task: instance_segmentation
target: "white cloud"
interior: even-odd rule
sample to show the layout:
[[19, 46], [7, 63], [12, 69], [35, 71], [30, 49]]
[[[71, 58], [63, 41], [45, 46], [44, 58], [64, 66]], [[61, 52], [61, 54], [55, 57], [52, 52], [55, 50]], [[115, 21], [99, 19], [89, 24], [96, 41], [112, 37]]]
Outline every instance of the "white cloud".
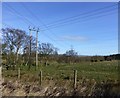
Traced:
[[86, 37], [78, 36], [63, 36], [62, 39], [63, 40], [76, 41], [86, 41], [88, 39]]

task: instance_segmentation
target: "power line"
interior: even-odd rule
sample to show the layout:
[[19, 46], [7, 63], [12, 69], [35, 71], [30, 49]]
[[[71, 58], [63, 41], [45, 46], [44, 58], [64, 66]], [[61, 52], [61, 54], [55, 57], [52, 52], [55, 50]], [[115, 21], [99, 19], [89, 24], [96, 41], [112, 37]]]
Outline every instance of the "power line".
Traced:
[[[41, 24], [42, 22], [42, 24], [46, 29], [47, 30], [51, 33], [58, 38], [59, 38], [57, 35], [50, 31], [50, 30], [45, 23], [40, 20], [36, 15], [23, 4], [20, 4], [27, 10], [28, 10], [32, 17], [36, 17], [34, 18], [38, 20], [36, 21], [39, 21]], [[56, 40], [55, 40], [49, 36], [47, 34], [43, 33], [44, 34], [50, 39], [54, 41], [55, 41], [56, 44]], [[57, 42], [57, 44], [58, 44], [58, 43]], [[63, 45], [62, 44], [62, 46], [63, 46]]]
[[[3, 25], [10, 28], [14, 28], [13, 27], [3, 22], [1, 22], [2, 24]], [[3, 27], [3, 26], [2, 25], [2, 27]]]
[[[103, 13], [102, 14], [105, 14], [103, 12], [105, 12], [107, 11], [108, 14], [108, 12], [113, 10], [113, 7], [112, 9], [107, 9], [109, 8], [115, 6], [117, 4], [110, 6], [108, 6], [104, 7], [104, 9], [106, 8], [107, 10], [104, 10], [102, 12], [102, 10], [103, 8], [98, 9], [97, 9], [93, 11], [87, 12], [83, 14], [79, 14], [82, 16], [84, 16], [86, 17], [82, 17], [84, 18], [87, 17], [87, 19], [89, 15], [89, 17], [94, 16], [96, 15], [92, 14], [90, 13], [96, 13], [96, 10], [98, 14], [101, 14], [100, 11], [101, 12]], [[24, 4], [23, 6], [32, 14], [30, 15], [34, 15], [32, 16], [37, 18], [36, 19], [40, 21], [41, 22], [42, 22], [42, 23], [45, 28], [48, 28], [46, 30], [50, 31], [49, 30], [49, 26], [48, 26], [41, 21], [38, 17], [33, 14]], [[69, 17], [73, 19], [72, 20], [68, 20], [68, 17], [67, 19], [68, 21], [65, 20], [64, 22], [70, 22], [76, 20], [79, 20], [80, 18], [80, 16], [75, 16], [75, 18], [71, 17]], [[46, 35], [49, 39], [56, 41], [57, 40], [55, 40], [50, 37]], [[88, 15], [86, 16], [84, 15]], [[98, 13], [98, 12], [99, 12], [100, 13]], [[101, 17], [101, 16], [100, 15], [100, 17]], [[60, 20], [60, 22], [61, 22], [61, 21]], [[77, 22], [78, 22], [79, 21], [77, 21]], [[57, 25], [57, 27], [58, 27], [58, 26]]]
[[[53, 40], [53, 38], [49, 37], [49, 38]], [[76, 23], [81, 21], [76, 21], [78, 22], [73, 22]], [[99, 17], [103, 17], [103, 15], [101, 16], [99, 16]], [[87, 20], [82, 21], [85, 22]], [[92, 18], [95, 19], [95, 17]], [[54, 40], [55, 42], [57, 41], [55, 40]], [[104, 15], [104, 16], [105, 16], [106, 15]], [[89, 19], [88, 18], [88, 20], [89, 20]], [[58, 26], [57, 25], [57, 27], [58, 27]], [[48, 27], [47, 26], [47, 28], [48, 28]], [[98, 18], [98, 17], [97, 17], [97, 18]]]
[[37, 18], [37, 23], [39, 19], [40, 23], [44, 24], [45, 27], [45, 24], [35, 15], [34, 14], [31, 10], [29, 10], [23, 3], [19, 3], [23, 6], [23, 8], [27, 10], [27, 13], [28, 11], [33, 18], [34, 16], [36, 20]]
[[[52, 28], [57, 28], [62, 26], [69, 25], [76, 23], [89, 21], [92, 20], [103, 17], [109, 15], [111, 15], [111, 13], [103, 15], [98, 15], [97, 18], [95, 14], [94, 16], [96, 17], [93, 17], [92, 15], [92, 18], [88, 18], [90, 17], [91, 17], [91, 16], [87, 16], [89, 17], [86, 19], [78, 21], [70, 21], [69, 23], [65, 23], [54, 26], [50, 26], [47, 28], [54, 29]], [[43, 29], [44, 32], [46, 29]]]
[[[51, 38], [51, 37], [44, 33], [49, 39], [54, 40], [54, 41], [57, 45], [58, 43], [55, 42], [58, 41]], [[105, 39], [102, 39], [106, 41], [117, 40], [115, 39], [111, 39], [113, 38], [106, 39], [106, 36]], [[91, 41], [99, 41], [101, 39], [91, 39]], [[8, 26], [8, 24], [4, 23], [5, 26]], [[9, 27], [13, 28], [13, 27], [9, 25]], [[34, 28], [33, 31], [35, 31]], [[41, 34], [43, 34], [42, 32]], [[30, 35], [31, 37], [31, 34]], [[61, 44], [61, 46], [62, 46], [62, 45]]]
[[[54, 39], [47, 35], [46, 36], [53, 41], [56, 41]], [[17, 15], [22, 16], [18, 13], [17, 11]], [[11, 10], [14, 10], [16, 12], [12, 7], [9, 7], [13, 9]], [[31, 15], [35, 16], [33, 14], [33, 13]], [[29, 22], [28, 20], [27, 22]], [[9, 6], [9, 5], [8, 4], [8, 6]], [[23, 16], [22, 17], [23, 19]], [[8, 26], [8, 25], [7, 24], [7, 26]], [[10, 27], [10, 26], [9, 25], [9, 27]]]
[[[48, 37], [47, 38], [49, 38], [50, 40], [53, 41], [54, 43], [59, 44], [56, 42], [57, 40], [54, 39], [46, 34], [44, 33], [40, 33], [43, 34]], [[3, 25], [10, 28], [15, 28], [10, 25], [7, 24], [2, 22]], [[34, 31], [32, 27], [31, 31]], [[31, 36], [31, 33], [29, 35]], [[62, 44], [60, 46], [63, 46]], [[43, 32], [42, 30], [41, 32]], [[29, 29], [30, 30], [30, 29]], [[30, 32], [30, 31], [29, 31]]]
[[58, 23], [56, 22], [61, 22], [65, 20], [66, 21], [67, 21], [71, 19], [78, 18], [85, 15], [89, 15], [93, 13], [93, 14], [97, 12], [100, 13], [98, 12], [104, 10], [105, 12], [105, 9], [108, 9], [117, 5], [118, 4], [114, 4], [114, 5], [102, 7], [102, 8], [97, 9], [90, 11], [86, 12], [76, 15], [69, 17], [65, 18], [55, 21], [54, 21], [50, 23], [48, 23], [48, 25]]
[[[24, 18], [24, 21], [28, 25], [28, 24], [31, 25], [32, 24], [33, 26], [36, 26], [29, 19], [23, 16], [22, 14], [15, 10], [14, 8], [6, 3], [7, 6], [4, 6], [11, 10], [11, 13], [15, 14], [16, 13], [17, 16]], [[14, 12], [16, 12], [14, 13]], [[23, 20], [22, 21], [23, 21]]]
[[[106, 39], [107, 36], [106, 36], [102, 34], [103, 35], [102, 38], [105, 37], [104, 41], [105, 40], [116, 40], [118, 38], [114, 39], [110, 38]], [[4, 26], [12, 28], [15, 28], [13, 27], [12, 26], [5, 23], [2, 23]], [[40, 34], [45, 34], [45, 36], [50, 37], [48, 38], [55, 41], [59, 41], [51, 38], [51, 37], [44, 33], [44, 30], [43, 32], [42, 30], [43, 33]], [[92, 41], [101, 40], [99, 39], [89, 39]], [[115, 32], [117, 32], [116, 30]], [[62, 41], [61, 39], [60, 41]], [[114, 31], [113, 30], [113, 32], [114, 32]]]
[[66, 48], [66, 45], [58, 43], [58, 40], [56, 40], [46, 34], [43, 30], [42, 32], [43, 32], [45, 33], [40, 33], [43, 34], [52, 41], [54, 41], [52, 42], [57, 44], [55, 45], [60, 45], [61, 47], [65, 46]]
[[92, 15], [88, 15], [81, 17], [83, 16], [76, 18], [75, 18], [71, 20], [66, 21], [62, 21], [58, 23], [50, 25], [48, 25], [48, 28], [58, 25], [62, 24], [69, 23], [72, 21], [77, 21], [83, 18], [86, 18], [96, 16], [101, 14], [105, 14], [113, 11], [116, 9], [110, 9], [106, 12], [107, 11], [103, 11], [107, 13], [98, 13], [97, 15], [97, 12], [94, 16], [94, 14]]
[[47, 30], [51, 33], [57, 37], [59, 37], [57, 35], [50, 31], [50, 30], [46, 24], [42, 21], [39, 19], [41, 18], [39, 18], [30, 10], [22, 3], [20, 4], [27, 10], [28, 10], [31, 15], [31, 16], [36, 17], [34, 18], [38, 20], [36, 21], [39, 21], [46, 29]]
[[[48, 27], [45, 25], [44, 25], [47, 29], [45, 30], [48, 30]], [[54, 28], [59, 27], [57, 26], [53, 27], [51, 28]], [[60, 26], [64, 26], [62, 25], [64, 24], [60, 25]], [[106, 7], [105, 7], [103, 8], [108, 8]], [[114, 5], [110, 6], [111, 7]], [[78, 20], [77, 22], [79, 22]], [[100, 9], [99, 8], [99, 10], [100, 10]], [[97, 10], [96, 9], [96, 11], [97, 11]], [[32, 13], [32, 15], [33, 15], [33, 14]], [[37, 17], [37, 19], [38, 19], [38, 18]], [[54, 34], [53, 33], [53, 35], [54, 35]]]

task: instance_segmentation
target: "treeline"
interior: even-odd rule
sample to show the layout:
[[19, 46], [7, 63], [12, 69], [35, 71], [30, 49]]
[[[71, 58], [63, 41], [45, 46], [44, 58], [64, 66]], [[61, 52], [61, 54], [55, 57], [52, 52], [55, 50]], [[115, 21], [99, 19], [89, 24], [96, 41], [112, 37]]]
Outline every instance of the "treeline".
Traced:
[[[2, 57], [3, 65], [14, 65], [12, 66], [19, 65], [29, 65], [29, 69], [31, 65], [35, 65], [36, 49], [36, 42], [35, 37], [31, 36], [29, 36], [26, 32], [22, 30], [9, 28], [4, 28], [6, 29], [2, 29], [2, 48]], [[49, 65], [49, 62], [67, 63], [71, 64], [72, 63], [79, 63], [83, 61], [87, 61], [94, 62], [103, 61], [120, 60], [120, 54], [116, 54], [107, 56], [79, 56], [77, 52], [75, 50], [71, 49], [67, 51], [63, 54], [58, 54], [58, 51], [59, 49], [55, 47], [50, 43], [39, 43], [38, 48], [38, 58], [39, 64]]]

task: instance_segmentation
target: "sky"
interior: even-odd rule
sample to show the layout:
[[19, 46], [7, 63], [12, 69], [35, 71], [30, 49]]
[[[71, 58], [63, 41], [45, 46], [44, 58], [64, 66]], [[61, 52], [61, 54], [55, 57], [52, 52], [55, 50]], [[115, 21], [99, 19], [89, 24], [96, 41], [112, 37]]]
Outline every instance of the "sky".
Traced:
[[[72, 48], [73, 49], [80, 55], [105, 55], [114, 54], [118, 53], [118, 12], [117, 3], [113, 2], [61, 2], [15, 2], [3, 2], [2, 5], [2, 18], [3, 28], [9, 27], [16, 28], [24, 30], [28, 34], [29, 34], [29, 30], [28, 28], [29, 26], [39, 28], [40, 30], [38, 36], [39, 43], [48, 42], [52, 44], [59, 49], [58, 53], [64, 53], [68, 50]], [[36, 37], [36, 33], [32, 32], [32, 36]]]
[[3, 1], [6, 2], [119, 2], [119, 0], [56, 0], [58, 1], [54, 0], [2, 0], [3, 3]]

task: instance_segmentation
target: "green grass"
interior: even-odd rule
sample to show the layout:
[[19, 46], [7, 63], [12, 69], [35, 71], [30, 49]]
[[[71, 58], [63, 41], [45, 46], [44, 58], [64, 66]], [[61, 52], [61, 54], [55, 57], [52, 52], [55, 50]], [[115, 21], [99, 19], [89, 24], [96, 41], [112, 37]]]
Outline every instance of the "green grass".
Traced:
[[[34, 81], [38, 81], [39, 79], [38, 75], [40, 70], [42, 70], [43, 74], [43, 80], [51, 80], [49, 79], [58, 80], [67, 80], [69, 77], [69, 79], [73, 79], [73, 70], [76, 69], [78, 73], [78, 81], [84, 78], [91, 79], [95, 79], [97, 81], [106, 81], [108, 79], [114, 80], [118, 80], [118, 61], [106, 61], [102, 62], [82, 62], [78, 64], [65, 64], [51, 63], [51, 64], [47, 66], [41, 65], [38, 66], [40, 67], [36, 70], [35, 71], [35, 66], [32, 66], [29, 72], [27, 69], [28, 69], [28, 66], [21, 66], [21, 76], [23, 81], [28, 81], [32, 82]], [[3, 77], [6, 79], [17, 79], [17, 70], [8, 70], [8, 72], [5, 68], [3, 71]]]

